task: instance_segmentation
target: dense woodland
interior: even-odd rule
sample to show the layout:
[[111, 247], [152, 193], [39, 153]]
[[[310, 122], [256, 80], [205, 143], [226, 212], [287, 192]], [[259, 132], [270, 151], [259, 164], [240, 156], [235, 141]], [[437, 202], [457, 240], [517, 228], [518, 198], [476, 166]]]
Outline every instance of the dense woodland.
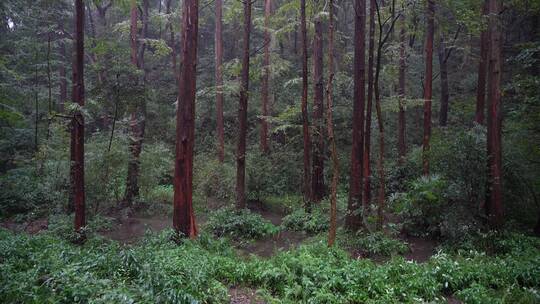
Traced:
[[1, 0], [0, 5], [0, 303], [540, 303], [540, 0], [141, 0]]

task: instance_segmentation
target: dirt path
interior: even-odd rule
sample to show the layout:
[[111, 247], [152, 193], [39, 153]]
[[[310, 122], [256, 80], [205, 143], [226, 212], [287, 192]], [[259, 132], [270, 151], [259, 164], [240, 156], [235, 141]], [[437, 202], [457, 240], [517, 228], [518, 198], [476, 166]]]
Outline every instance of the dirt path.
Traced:
[[409, 245], [411, 251], [404, 255], [407, 260], [414, 261], [418, 263], [422, 263], [427, 261], [433, 255], [438, 244], [435, 240], [422, 238], [418, 237], [408, 236], [405, 240]]
[[149, 231], [158, 232], [168, 228], [172, 228], [172, 224], [169, 217], [161, 216], [157, 216], [148, 218], [138, 217], [131, 217], [121, 221], [120, 223], [116, 225], [111, 230], [99, 232], [101, 235], [105, 237], [119, 242], [125, 244], [130, 244], [134, 243], [143, 237], [147, 229]]

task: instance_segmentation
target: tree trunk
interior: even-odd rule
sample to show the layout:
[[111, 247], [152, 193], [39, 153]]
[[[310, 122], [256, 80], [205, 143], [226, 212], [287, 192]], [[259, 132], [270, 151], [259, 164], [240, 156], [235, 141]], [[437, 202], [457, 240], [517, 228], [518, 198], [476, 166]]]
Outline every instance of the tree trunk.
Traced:
[[335, 242], [337, 225], [337, 187], [339, 176], [339, 162], [335, 140], [333, 126], [333, 89], [334, 67], [334, 4], [333, 0], [329, 0], [329, 21], [328, 56], [329, 74], [326, 93], [327, 97], [327, 106], [326, 110], [327, 118], [327, 123], [328, 141], [330, 145], [333, 172], [331, 184], [330, 203], [330, 222], [328, 242], [328, 246], [333, 246]]
[[[174, 35], [173, 22], [172, 17], [168, 24], [169, 30], [169, 46], [171, 49], [171, 58], [173, 74], [177, 82], [179, 81], [179, 70], [177, 67], [177, 49]], [[167, 15], [171, 15], [171, 4], [172, 0], [167, 0], [166, 5], [166, 11]]]
[[366, 210], [369, 205], [371, 196], [371, 166], [370, 162], [371, 142], [371, 131], [372, 111], [373, 97], [374, 75], [374, 69], [375, 27], [375, 0], [370, 0], [370, 5], [369, 14], [370, 18], [369, 23], [368, 69], [368, 90], [367, 94], [366, 117], [365, 127], [364, 150], [363, 160], [364, 168], [363, 178], [364, 178], [363, 210]]
[[402, 14], [400, 17], [401, 24], [400, 37], [400, 49], [399, 72], [399, 89], [398, 93], [399, 97], [398, 132], [398, 163], [403, 164], [407, 152], [406, 145], [406, 118], [404, 106], [405, 100], [405, 89], [406, 83], [405, 81], [406, 73], [406, 24], [405, 15]]
[[[130, 124], [131, 133], [129, 146], [130, 156], [128, 163], [127, 177], [125, 194], [124, 198], [123, 207], [128, 207], [132, 205], [133, 201], [139, 194], [139, 188], [138, 181], [140, 165], [140, 154], [142, 150], [142, 146], [145, 126], [144, 115], [144, 102], [137, 101], [131, 113]], [[131, 5], [131, 23], [130, 27], [131, 47], [131, 62], [136, 69], [141, 69], [141, 56], [139, 52], [137, 32], [138, 10], [136, 1], [132, 0]], [[145, 37], [145, 28], [147, 28], [147, 23], [148, 19], [143, 11], [143, 40]], [[138, 76], [133, 76], [133, 82], [135, 87], [139, 86]], [[140, 49], [144, 49], [144, 44]]]
[[487, 124], [488, 148], [488, 183], [489, 181], [487, 208], [490, 224], [493, 227], [497, 228], [503, 224], [504, 217], [504, 212], [502, 198], [502, 163], [501, 130], [502, 121], [501, 110], [501, 72], [502, 66], [501, 35], [501, 21], [499, 15], [501, 11], [501, 3], [497, 0], [489, 0], [489, 49], [488, 88], [487, 104], [488, 108]]
[[315, 33], [313, 44], [313, 80], [314, 84], [313, 123], [314, 126], [313, 131], [313, 150], [312, 183], [312, 198], [314, 202], [320, 202], [325, 195], [324, 174], [324, 159], [325, 155], [324, 130], [324, 104], [323, 100], [324, 96], [323, 69], [323, 48], [322, 25], [320, 18], [316, 17], [314, 21]]
[[249, 88], [249, 50], [250, 42], [251, 20], [251, 10], [252, 2], [249, 0], [244, 0], [244, 22], [243, 45], [243, 52], [241, 78], [241, 87], [239, 103], [238, 116], [239, 126], [238, 135], [237, 156], [236, 154], [237, 162], [236, 193], [236, 208], [241, 209], [246, 208], [245, 177], [246, 146], [247, 128], [247, 112]]
[[179, 86], [178, 105], [176, 113], [176, 135], [174, 189], [173, 216], [173, 227], [177, 233], [181, 233], [186, 237], [194, 238], [197, 234], [194, 212], [192, 204], [193, 157], [193, 152], [195, 136], [195, 107], [196, 85], [197, 48], [198, 30], [198, 0], [184, 0], [183, 4], [182, 43], [182, 63], [179, 78]]
[[269, 24], [269, 20], [271, 12], [272, 0], [265, 0], [265, 15], [264, 24], [265, 28], [264, 33], [264, 61], [263, 63], [264, 67], [262, 81], [262, 114], [260, 134], [260, 148], [263, 153], [269, 153], [268, 138], [268, 125], [266, 117], [268, 116], [269, 92], [270, 64], [270, 44], [271, 40], [270, 33], [268, 29]]
[[365, 34], [366, 12], [365, 1], [359, 0], [355, 0], [355, 28], [354, 39], [355, 43], [354, 54], [354, 95], [352, 137], [351, 167], [349, 196], [346, 223], [347, 228], [352, 229], [358, 229], [362, 222], [359, 213], [360, 206], [362, 206], [362, 192], [363, 166], [364, 134], [364, 115], [365, 93]]
[[438, 48], [438, 55], [440, 71], [440, 76], [441, 92], [440, 101], [439, 122], [439, 126], [443, 127], [447, 125], [448, 114], [449, 100], [448, 69], [447, 67], [446, 50], [444, 38], [441, 33]]
[[[66, 57], [66, 51], [63, 34], [58, 43], [58, 51], [60, 56], [59, 61], [58, 69], [59, 83], [59, 98], [58, 109], [57, 109], [60, 113], [64, 113], [65, 104], [67, 97], [67, 84], [65, 64], [67, 62]], [[59, 31], [63, 33], [64, 31], [64, 23], [62, 19], [59, 23]]]
[[303, 195], [305, 207], [309, 212], [312, 198], [310, 180], [311, 176], [310, 168], [311, 160], [311, 144], [308, 113], [307, 103], [308, 93], [308, 69], [307, 62], [308, 58], [307, 47], [306, 11], [306, 0], [300, 0], [301, 8], [301, 31], [302, 53], [302, 94], [301, 105], [303, 129]]
[[216, 0], [215, 5], [215, 70], [216, 92], [216, 101], [217, 123], [218, 147], [218, 159], [222, 164], [224, 160], [224, 138], [223, 95], [222, 63], [223, 59], [223, 49], [222, 26], [222, 12], [223, 0]]
[[[76, 110], [71, 121], [71, 178], [73, 204], [75, 211], [74, 229], [78, 233], [82, 233], [81, 228], [86, 225], [85, 216], [85, 197], [84, 174], [84, 117], [80, 110]], [[75, 56], [73, 66], [73, 77], [72, 100], [80, 107], [84, 107], [85, 102], [84, 97], [84, 14], [84, 5], [82, 0], [75, 0]], [[82, 234], [79, 240], [85, 240]]]
[[[488, 61], [489, 43], [488, 38], [488, 34], [487, 30], [483, 30], [480, 35], [480, 57], [478, 69], [477, 82], [477, 89], [476, 106], [475, 121], [479, 124], [484, 124], [485, 108], [486, 86], [487, 69]], [[484, 0], [483, 11], [482, 11], [484, 18], [487, 17], [488, 11], [488, 0]]]
[[429, 175], [429, 157], [430, 147], [431, 125], [432, 85], [432, 71], [433, 49], [434, 27], [434, 17], [435, 5], [433, 0], [427, 0], [426, 19], [426, 28], [425, 61], [424, 88], [424, 111], [423, 120], [424, 128], [422, 161], [423, 159], [423, 175]]

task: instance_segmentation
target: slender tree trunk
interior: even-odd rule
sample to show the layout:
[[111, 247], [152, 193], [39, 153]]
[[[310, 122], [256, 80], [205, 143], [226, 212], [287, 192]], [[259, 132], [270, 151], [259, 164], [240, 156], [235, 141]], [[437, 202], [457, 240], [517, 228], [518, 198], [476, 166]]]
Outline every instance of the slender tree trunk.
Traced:
[[425, 176], [429, 175], [429, 158], [430, 148], [431, 126], [432, 85], [432, 71], [433, 49], [434, 27], [434, 17], [435, 5], [433, 0], [427, 0], [426, 17], [426, 28], [425, 61], [424, 88], [424, 111], [423, 122], [424, 126], [423, 145], [423, 151], [422, 155], [423, 163], [423, 173]]
[[223, 110], [224, 112], [223, 103], [223, 83], [222, 72], [223, 50], [222, 25], [222, 12], [223, 0], [215, 0], [215, 66], [216, 96], [217, 127], [218, 143], [218, 159], [222, 164], [224, 160], [224, 123]]
[[[169, 46], [171, 49], [171, 57], [173, 74], [175, 77], [176, 81], [179, 81], [179, 71], [177, 67], [177, 51], [176, 44], [174, 36], [174, 31], [172, 17], [168, 24], [169, 30]], [[171, 4], [172, 0], [167, 0], [166, 5], [166, 11], [167, 15], [171, 15]]]
[[[140, 165], [140, 154], [142, 149], [142, 145], [144, 128], [144, 120], [140, 103], [138, 100], [131, 113], [130, 122], [131, 135], [129, 145], [130, 157], [128, 163], [127, 177], [125, 194], [124, 198], [123, 207], [128, 207], [132, 205], [134, 200], [139, 194], [139, 189], [138, 180]], [[138, 10], [136, 0], [131, 0], [131, 17], [130, 34], [131, 40], [130, 44], [131, 50], [131, 62], [136, 69], [141, 69], [138, 52], [139, 52], [137, 32]], [[135, 87], [139, 86], [138, 76], [133, 76], [133, 82]]]
[[[477, 82], [477, 89], [476, 106], [475, 121], [479, 124], [484, 124], [485, 108], [486, 86], [487, 69], [488, 61], [489, 43], [488, 38], [488, 34], [487, 30], [483, 30], [480, 35], [480, 57], [478, 69]], [[488, 13], [488, 0], [485, 0], [484, 3], [482, 12], [484, 17], [487, 17]]]
[[48, 104], [47, 125], [47, 132], [46, 139], [48, 142], [50, 135], [50, 126], [51, 122], [53, 105], [52, 102], [52, 90], [51, 69], [50, 61], [51, 49], [51, 34], [49, 31], [48, 35], [47, 48], [47, 72], [48, 94]]
[[197, 235], [197, 231], [192, 201], [193, 159], [193, 153], [195, 134], [195, 105], [196, 83], [197, 47], [198, 29], [198, 0], [184, 0], [183, 5], [182, 42], [182, 62], [179, 80], [179, 88], [178, 107], [176, 113], [176, 135], [174, 189], [173, 218], [173, 226], [177, 233], [181, 233], [187, 237], [193, 238]]
[[359, 214], [359, 210], [362, 205], [362, 197], [363, 161], [364, 139], [364, 116], [365, 94], [365, 36], [366, 10], [365, 1], [361, 0], [355, 0], [355, 28], [354, 39], [355, 43], [354, 54], [354, 98], [353, 113], [351, 165], [350, 182], [348, 208], [346, 220], [346, 226], [350, 229], [358, 229], [362, 222]]
[[269, 25], [269, 20], [271, 12], [272, 0], [265, 0], [265, 15], [264, 24], [265, 28], [264, 33], [264, 38], [265, 42], [264, 49], [264, 61], [263, 63], [264, 67], [262, 81], [262, 114], [260, 134], [260, 148], [263, 153], [269, 153], [268, 138], [268, 125], [266, 117], [268, 116], [269, 92], [270, 64], [270, 46], [271, 38], [270, 33], [268, 29]]
[[[75, 212], [74, 228], [77, 233], [82, 233], [81, 228], [85, 226], [85, 197], [84, 174], [84, 117], [80, 110], [76, 110], [71, 121], [71, 174], [72, 195]], [[83, 0], [75, 0], [75, 56], [73, 64], [73, 79], [72, 100], [80, 107], [84, 107], [85, 102], [84, 93], [84, 21], [85, 17]], [[82, 241], [85, 237], [81, 235], [80, 240]]]
[[242, 209], [246, 207], [245, 179], [245, 173], [247, 125], [247, 112], [249, 88], [249, 50], [250, 42], [251, 20], [251, 8], [252, 4], [251, 0], [243, 0], [244, 8], [244, 22], [243, 45], [243, 52], [241, 78], [241, 87], [238, 113], [239, 127], [238, 133], [237, 160], [236, 196], [236, 206], [238, 209]]
[[[59, 98], [58, 109], [57, 109], [60, 113], [64, 113], [65, 104], [67, 97], [67, 84], [65, 64], [67, 62], [66, 57], [66, 51], [63, 34], [58, 43], [58, 51], [60, 56], [59, 61], [58, 69], [59, 83]], [[64, 31], [64, 23], [62, 19], [59, 23], [59, 31], [62, 32]]]
[[404, 106], [405, 100], [405, 88], [406, 84], [405, 80], [406, 74], [406, 24], [405, 15], [402, 14], [400, 17], [401, 24], [400, 37], [400, 49], [399, 72], [399, 89], [398, 93], [399, 97], [399, 106], [398, 129], [398, 161], [401, 165], [403, 163], [407, 152], [406, 145], [406, 140], [405, 136], [406, 132], [406, 118]]
[[441, 91], [440, 102], [439, 121], [439, 125], [442, 127], [447, 126], [449, 99], [448, 70], [446, 56], [446, 50], [444, 38], [441, 33], [438, 48], [438, 55], [440, 71], [440, 77]]
[[339, 162], [334, 134], [333, 123], [333, 89], [334, 67], [334, 4], [333, 0], [329, 0], [329, 20], [328, 57], [329, 73], [326, 93], [327, 99], [327, 106], [326, 110], [327, 118], [327, 123], [328, 141], [330, 145], [330, 149], [331, 155], [333, 172], [331, 184], [330, 203], [330, 222], [328, 242], [328, 246], [333, 246], [335, 242], [337, 225], [337, 187], [339, 176]]
[[302, 55], [302, 96], [301, 105], [303, 128], [303, 189], [304, 203], [308, 211], [310, 210], [312, 197], [311, 192], [311, 186], [310, 182], [311, 176], [310, 166], [311, 162], [311, 144], [308, 113], [307, 103], [308, 93], [308, 70], [307, 61], [308, 59], [307, 46], [306, 10], [306, 0], [300, 0], [301, 8], [301, 21], [300, 19], [301, 27]]
[[488, 174], [489, 190], [487, 205], [487, 209], [490, 223], [492, 227], [499, 227], [503, 224], [504, 218], [504, 211], [502, 199], [502, 158], [501, 135], [502, 118], [501, 111], [501, 72], [502, 66], [501, 35], [501, 21], [499, 15], [501, 11], [501, 2], [498, 0], [489, 0], [489, 49], [488, 88], [487, 104], [488, 108], [487, 124], [488, 134], [488, 165], [489, 169]]
[[314, 139], [313, 148], [312, 185], [312, 198], [314, 202], [318, 202], [325, 196], [324, 173], [324, 159], [325, 155], [324, 134], [324, 101], [323, 103], [324, 93], [323, 64], [323, 47], [322, 26], [322, 22], [319, 17], [316, 17], [314, 21], [315, 33], [313, 44], [313, 78], [314, 84], [313, 122], [314, 128], [313, 141]]
[[364, 162], [364, 175], [363, 173], [364, 183], [363, 207], [365, 211], [369, 205], [371, 197], [371, 166], [370, 162], [371, 142], [371, 129], [372, 111], [373, 97], [374, 75], [374, 68], [375, 26], [375, 0], [370, 0], [370, 5], [369, 14], [370, 18], [369, 23], [368, 70], [368, 87], [367, 98], [366, 115], [365, 130], [363, 164]]

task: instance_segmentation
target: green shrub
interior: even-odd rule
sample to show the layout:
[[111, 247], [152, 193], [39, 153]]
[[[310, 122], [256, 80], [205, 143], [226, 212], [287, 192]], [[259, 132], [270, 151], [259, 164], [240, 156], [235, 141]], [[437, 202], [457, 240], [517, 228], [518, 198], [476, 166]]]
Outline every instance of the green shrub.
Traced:
[[282, 226], [288, 229], [296, 231], [303, 231], [309, 233], [316, 233], [328, 230], [329, 226], [329, 213], [322, 210], [321, 206], [317, 206], [310, 212], [306, 212], [303, 208], [299, 208], [283, 218]]
[[238, 210], [231, 207], [226, 207], [210, 213], [206, 226], [216, 237], [227, 236], [236, 239], [240, 239], [244, 238], [251, 239], [256, 239], [277, 233], [280, 229], [275, 226], [258, 214], [254, 213], [247, 209]]
[[414, 234], [420, 234], [424, 233], [431, 234], [440, 234], [440, 225], [443, 214], [442, 215], [443, 206], [447, 203], [446, 192], [445, 192], [447, 184], [441, 177], [434, 175], [427, 177], [420, 177], [411, 183], [408, 191], [394, 198], [393, 204], [395, 209], [404, 219], [404, 228]]
[[364, 235], [360, 234], [354, 242], [358, 249], [370, 255], [386, 256], [390, 256], [398, 254], [403, 254], [409, 251], [408, 245], [404, 242], [395, 238], [390, 237], [383, 232], [375, 232], [373, 233], [369, 233]]
[[235, 171], [235, 167], [228, 163], [220, 163], [214, 155], [202, 154], [196, 157], [194, 171], [194, 189], [197, 194], [207, 197], [211, 197], [227, 201], [234, 199]]

